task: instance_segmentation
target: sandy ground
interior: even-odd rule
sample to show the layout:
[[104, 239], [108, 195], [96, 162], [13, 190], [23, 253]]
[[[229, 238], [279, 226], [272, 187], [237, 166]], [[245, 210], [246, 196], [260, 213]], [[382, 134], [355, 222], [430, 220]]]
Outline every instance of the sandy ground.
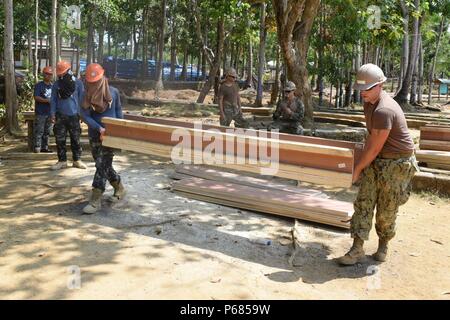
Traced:
[[[121, 174], [128, 192], [127, 199], [116, 204], [110, 203], [105, 195], [101, 212], [91, 216], [80, 215], [86, 202], [95, 168], [87, 149], [82, 157], [90, 167], [86, 170], [71, 168], [58, 172], [48, 170], [55, 160], [0, 160], [0, 299], [322, 299], [450, 299], [450, 236], [448, 224], [450, 220], [450, 200], [430, 194], [415, 194], [399, 211], [397, 236], [392, 242], [388, 262], [377, 264], [369, 255], [376, 250], [377, 238], [374, 229], [366, 246], [367, 257], [363, 262], [351, 267], [339, 267], [334, 259], [345, 253], [351, 245], [349, 234], [341, 230], [304, 222], [299, 227], [302, 245], [292, 266], [288, 261], [293, 251], [291, 237], [292, 219], [257, 213], [186, 199], [171, 192], [169, 188], [174, 165], [162, 159], [123, 152], [116, 157], [115, 166]], [[356, 190], [319, 189], [335, 198], [350, 201], [354, 199]], [[17, 141], [0, 144], [0, 154], [10, 148], [17, 150]], [[252, 242], [254, 238], [271, 239], [273, 244], [265, 246]], [[217, 116], [200, 120], [215, 123]], [[415, 129], [412, 133], [417, 141], [419, 132]], [[113, 193], [109, 185], [106, 194]], [[23, 141], [19, 148], [26, 149]]]
[[[429, 195], [413, 195], [409, 202], [401, 208], [398, 219], [398, 234], [394, 241], [388, 263], [376, 264], [369, 255], [362, 263], [352, 267], [339, 267], [333, 259], [345, 253], [351, 243], [347, 232], [302, 222], [300, 229], [302, 245], [292, 267], [288, 262], [292, 249], [290, 236], [293, 220], [190, 200], [176, 195], [168, 189], [174, 166], [160, 159], [122, 152], [117, 158], [116, 167], [121, 173], [129, 193], [125, 201], [112, 205], [105, 196], [102, 212], [91, 216], [81, 215], [94, 171], [94, 165], [85, 151], [88, 171], [71, 168], [58, 172], [49, 171], [49, 166], [55, 161], [2, 160], [0, 168], [0, 189], [2, 196], [0, 209], [0, 299], [7, 299], [299, 299], [450, 299], [450, 236], [448, 230], [450, 211], [449, 200]], [[355, 195], [355, 190], [325, 190], [336, 198], [351, 201]], [[375, 251], [377, 240], [374, 231], [367, 245], [367, 255]], [[264, 246], [251, 242], [253, 237], [273, 240], [272, 245]], [[106, 193], [112, 194], [109, 186]]]

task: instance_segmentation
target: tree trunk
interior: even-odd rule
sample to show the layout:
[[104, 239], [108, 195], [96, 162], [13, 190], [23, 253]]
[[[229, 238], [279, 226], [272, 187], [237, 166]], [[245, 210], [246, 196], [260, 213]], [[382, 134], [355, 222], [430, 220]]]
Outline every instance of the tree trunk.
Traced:
[[39, 27], [39, 0], [35, 0], [35, 41], [33, 70], [34, 80], [36, 83], [38, 80], [38, 74], [40, 71], [40, 63], [38, 60], [38, 51]]
[[323, 104], [324, 86], [324, 82], [323, 78], [324, 74], [323, 69], [323, 54], [325, 39], [324, 40], [325, 27], [324, 23], [325, 17], [324, 6], [320, 5], [319, 31], [319, 42], [318, 63], [317, 68], [318, 72], [316, 89], [319, 93], [319, 103], [318, 101], [319, 106], [322, 106]]
[[227, 68], [227, 59], [229, 48], [229, 46], [228, 41], [225, 41], [224, 44], [224, 48], [222, 56], [223, 56], [222, 63], [222, 68], [223, 72], [226, 72]]
[[[284, 60], [287, 67], [289, 80], [293, 81], [297, 87], [296, 94], [302, 98], [305, 106], [305, 118], [304, 125], [308, 128], [312, 127], [313, 123], [313, 107], [311, 97], [311, 91], [308, 80], [307, 61], [307, 53], [309, 46], [309, 38], [314, 20], [319, 8], [320, 0], [312, 0], [292, 1], [294, 0], [280, 1], [274, 0], [272, 1], [277, 23], [278, 38]], [[289, 11], [286, 4], [289, 4]]]
[[108, 27], [107, 43], [108, 51], [108, 56], [111, 56], [111, 31]]
[[164, 39], [164, 31], [166, 16], [166, 0], [161, 0], [161, 18], [159, 31], [160, 35], [159, 40], [159, 49], [157, 71], [157, 80], [155, 88], [155, 92], [157, 97], [160, 90], [163, 90], [163, 67]]
[[[361, 45], [359, 40], [358, 43], [356, 46], [356, 53], [354, 69], [354, 70], [355, 75], [361, 66]], [[356, 102], [354, 103], [359, 103], [361, 102], [360, 91], [358, 90], [354, 90], [353, 95], [353, 100]]]
[[142, 34], [142, 65], [141, 74], [142, 78], [147, 78], [149, 74], [148, 73], [148, 30], [147, 28], [149, 16], [148, 10], [149, 12], [149, 8], [148, 6], [144, 8], [143, 13]]
[[419, 47], [419, 51], [418, 76], [418, 90], [417, 103], [419, 104], [423, 104], [423, 77], [424, 73], [423, 54], [423, 48], [422, 37], [420, 34], [419, 43], [420, 43]]
[[53, 78], [56, 79], [56, 73], [57, 53], [56, 33], [57, 17], [57, 4], [58, 6], [57, 0], [52, 0], [52, 11], [51, 32], [51, 65], [53, 68]]
[[[400, 105], [405, 106], [408, 101], [408, 93], [412, 81], [412, 77], [415, 67], [416, 58], [418, 49], [419, 20], [418, 16], [413, 16], [413, 37], [412, 41], [411, 48], [408, 60], [408, 66], [404, 75], [401, 88], [400, 90], [394, 98]], [[418, 10], [420, 2], [420, 0], [414, 0], [415, 9]], [[401, 1], [403, 7], [405, 1]]]
[[175, 75], [176, 69], [176, 61], [177, 53], [176, 49], [177, 43], [177, 27], [175, 21], [173, 23], [171, 37], [171, 61], [170, 78], [171, 82], [175, 80], [176, 73]]
[[39, 46], [40, 50], [39, 48], [40, 55], [38, 57], [38, 69], [39, 67], [38, 74], [41, 70], [40, 69], [42, 62], [42, 53], [44, 52], [43, 41], [42, 36], [39, 40], [40, 44]]
[[80, 73], [80, 54], [79, 37], [76, 42], [76, 76], [78, 77]]
[[181, 76], [181, 81], [186, 81], [187, 79], [187, 71], [188, 53], [188, 48], [187, 44], [184, 44], [183, 53], [183, 61], [182, 72], [180, 78]]
[[202, 50], [202, 56], [201, 69], [202, 75], [201, 80], [204, 81], [206, 80], [206, 55]]
[[248, 87], [253, 87], [252, 82], [253, 84], [253, 50], [252, 41], [250, 37], [248, 44], [248, 54], [247, 65], [247, 69], [246, 73], [247, 73], [246, 83], [245, 87], [250, 88]]
[[352, 83], [351, 70], [347, 70], [346, 81], [345, 94], [344, 107], [348, 107], [351, 105], [352, 89]]
[[[218, 62], [217, 62], [219, 67], [218, 68], [217, 72], [215, 74], [215, 81], [213, 86], [214, 88], [214, 97], [213, 102], [217, 104], [218, 102], [218, 92], [220, 84], [221, 77], [221, 73], [220, 66], [223, 58], [224, 61], [225, 59], [224, 52], [225, 52], [224, 48], [225, 42], [225, 36], [221, 39], [220, 35], [217, 37], [216, 48], [216, 55]], [[217, 36], [221, 33], [219, 24], [218, 23], [217, 30]]]
[[[87, 38], [87, 42], [86, 49], [87, 47], [86, 57], [86, 61], [87, 65], [93, 62], [93, 44], [94, 32], [94, 28], [93, 24], [92, 19], [89, 19], [88, 30]], [[92, 18], [91, 12], [87, 14]]]
[[262, 107], [263, 93], [263, 83], [264, 79], [263, 79], [265, 67], [265, 48], [266, 38], [267, 32], [265, 24], [266, 9], [266, 5], [264, 2], [260, 4], [260, 41], [259, 52], [258, 78], [257, 93], [256, 97], [255, 106]]
[[135, 60], [138, 59], [139, 45], [138, 46], [137, 31], [136, 26], [137, 25], [133, 24], [132, 32], [133, 50], [133, 58], [131, 58]]
[[443, 31], [444, 28], [445, 16], [446, 15], [442, 14], [438, 35], [436, 43], [436, 47], [432, 63], [428, 77], [428, 104], [431, 105], [432, 97], [432, 89], [434, 77], [436, 62], [439, 51], [440, 44]]
[[13, 134], [20, 129], [19, 128], [17, 114], [17, 96], [15, 79], [14, 56], [14, 46], [13, 48], [14, 41], [13, 37], [14, 31], [13, 4], [13, 0], [4, 0], [4, 13], [5, 17], [4, 36], [4, 40], [3, 44], [4, 48], [4, 58], [5, 80], [5, 96], [6, 114], [7, 122], [6, 127], [9, 133]]
[[27, 55], [27, 69], [30, 71], [32, 71], [33, 67], [33, 53], [32, 38], [32, 34], [30, 29], [27, 34], [28, 50]]
[[276, 104], [279, 92], [280, 80], [279, 81], [280, 75], [280, 51], [279, 46], [276, 46], [276, 67], [274, 83], [272, 89], [271, 96], [270, 105], [274, 105]]
[[[419, 50], [418, 55], [412, 58], [415, 60], [414, 65], [414, 69], [412, 77], [411, 87], [410, 94], [410, 98], [409, 102], [412, 106], [413, 105], [417, 103], [417, 90], [419, 78], [418, 72], [419, 72], [418, 68], [420, 52], [420, 49]], [[418, 44], [420, 48], [420, 35]]]
[[218, 49], [216, 53], [210, 70], [208, 79], [201, 91], [197, 100], [197, 103], [203, 103], [206, 97], [211, 89], [215, 84], [216, 76], [219, 73], [221, 57], [223, 49], [224, 39], [225, 36], [224, 31], [224, 18], [220, 16], [218, 24]]
[[61, 50], [62, 44], [61, 25], [61, 12], [62, 10], [61, 5], [62, 4], [58, 3], [57, 7], [57, 11], [56, 30], [56, 35], [57, 61], [60, 61], [61, 59]]
[[101, 23], [98, 29], [99, 38], [98, 43], [97, 62], [99, 63], [103, 63], [103, 58], [104, 52], [103, 54], [104, 48], [104, 38], [105, 30], [104, 23]]

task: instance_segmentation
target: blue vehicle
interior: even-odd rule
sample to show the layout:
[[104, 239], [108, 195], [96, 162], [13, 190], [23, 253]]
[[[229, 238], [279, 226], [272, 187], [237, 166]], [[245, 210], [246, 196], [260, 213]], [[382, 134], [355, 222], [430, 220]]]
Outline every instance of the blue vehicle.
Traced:
[[[135, 79], [142, 78], [142, 60], [136, 59], [126, 59], [118, 58], [116, 62], [115, 57], [105, 57], [103, 61], [103, 66], [108, 77], [112, 77], [126, 79]], [[198, 81], [202, 79], [202, 73], [192, 66], [188, 64], [187, 69], [187, 76], [186, 74], [187, 81]], [[151, 79], [156, 79], [156, 60], [148, 60], [148, 75], [144, 78]], [[169, 80], [170, 76], [171, 66], [171, 62], [163, 62], [163, 80]], [[182, 66], [176, 64], [175, 71], [175, 80], [181, 80], [182, 70]]]
[[85, 72], [87, 65], [87, 63], [85, 59], [80, 59], [80, 67], [79, 72]]

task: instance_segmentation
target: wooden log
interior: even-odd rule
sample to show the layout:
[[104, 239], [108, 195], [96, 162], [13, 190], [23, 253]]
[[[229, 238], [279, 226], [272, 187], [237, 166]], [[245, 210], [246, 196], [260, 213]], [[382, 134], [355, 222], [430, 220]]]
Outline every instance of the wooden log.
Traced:
[[450, 141], [430, 140], [420, 140], [419, 145], [420, 149], [423, 150], [427, 150], [446, 151], [450, 151]]
[[273, 189], [286, 192], [319, 197], [325, 198], [329, 198], [327, 195], [320, 191], [311, 189], [289, 186], [285, 184], [271, 182], [265, 179], [250, 177], [235, 173], [220, 171], [210, 168], [188, 165], [181, 165], [176, 168], [176, 173], [185, 178], [190, 177], [190, 178], [194, 177], [219, 182], [226, 182], [258, 188], [269, 189]]
[[[203, 139], [204, 135], [214, 134], [215, 143], [222, 146], [222, 150], [223, 156], [228, 156], [227, 145], [233, 145], [234, 155], [238, 155], [238, 150], [243, 150], [245, 153], [245, 158], [251, 156], [251, 150], [256, 150], [262, 145], [267, 146], [268, 154], [272, 155], [275, 152], [279, 152], [279, 161], [285, 163], [350, 173], [353, 169], [354, 153], [352, 149], [323, 145], [319, 145], [303, 142], [294, 142], [286, 140], [279, 140], [249, 135], [244, 135], [242, 131], [230, 129], [230, 133], [219, 131], [215, 132], [198, 129], [185, 128], [184, 132], [177, 131], [181, 134], [186, 133], [191, 140], [183, 142], [188, 143], [194, 148], [200, 148], [204, 151], [211, 142], [207, 139]], [[146, 123], [127, 120], [104, 118], [103, 122], [107, 127], [107, 133], [116, 137], [138, 140], [174, 146], [178, 145], [179, 141], [173, 139], [173, 133], [180, 129], [179, 127], [150, 123]], [[197, 137], [201, 142], [196, 142]], [[253, 159], [252, 160], [258, 161], [261, 159]]]
[[[214, 140], [214, 156], [228, 160], [223, 163], [217, 163], [214, 158], [212, 165], [219, 167], [232, 168], [261, 174], [261, 168], [269, 168], [262, 164], [261, 152], [267, 151], [267, 157], [278, 154], [279, 170], [275, 175], [282, 177], [298, 180], [329, 185], [350, 187], [354, 163], [362, 151], [362, 144], [325, 139], [284, 134], [280, 134], [278, 140], [275, 134], [264, 132], [207, 125], [198, 128], [192, 123], [127, 115], [128, 120], [104, 118], [103, 122], [106, 128], [105, 145], [137, 152], [158, 155], [173, 159], [172, 148], [179, 145], [182, 140], [187, 143], [193, 154], [194, 164], [205, 163], [200, 151], [211, 150], [210, 145]], [[174, 132], [181, 134], [174, 139]]]
[[348, 223], [353, 213], [353, 207], [351, 203], [296, 194], [285, 192], [280, 190], [256, 188], [229, 183], [223, 183], [194, 178], [192, 179], [184, 179], [173, 183], [173, 190], [180, 192], [191, 197], [195, 197], [204, 199], [210, 202], [224, 204], [247, 209], [277, 214], [312, 221], [330, 224], [344, 227], [348, 227]]
[[443, 151], [423, 150], [416, 150], [416, 158], [419, 162], [448, 164], [450, 165], [450, 152]]
[[[311, 168], [279, 163], [279, 169], [274, 175], [279, 177], [313, 183], [339, 187], [344, 187], [349, 188], [352, 184], [352, 174], [320, 169]], [[149, 142], [110, 136], [104, 136], [103, 145], [108, 147], [127, 150], [156, 156], [177, 161], [187, 160], [185, 159], [177, 158], [177, 154], [172, 155], [172, 146]], [[218, 163], [212, 164], [216, 167], [218, 167], [261, 174], [261, 168], [269, 168], [269, 166], [264, 166], [260, 164], [250, 164], [248, 160], [236, 157], [232, 160], [234, 164]], [[203, 163], [203, 159], [196, 157], [197, 153], [193, 151], [191, 154], [190, 163], [198, 164]]]
[[446, 170], [450, 171], [450, 163], [441, 163], [427, 162], [428, 167], [436, 169]]
[[420, 128], [420, 139], [423, 140], [431, 140], [444, 141], [448, 141], [450, 145], [450, 127], [429, 125]]

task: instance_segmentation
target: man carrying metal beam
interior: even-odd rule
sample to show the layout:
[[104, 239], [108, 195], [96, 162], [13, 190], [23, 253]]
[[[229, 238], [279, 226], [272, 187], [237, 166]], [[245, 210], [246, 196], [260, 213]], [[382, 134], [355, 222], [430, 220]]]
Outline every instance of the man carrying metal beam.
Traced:
[[365, 255], [363, 248], [364, 241], [368, 239], [372, 224], [375, 206], [376, 208], [376, 231], [379, 238], [378, 250], [372, 257], [378, 261], [385, 261], [388, 249], [388, 242], [395, 236], [395, 222], [399, 206], [407, 202], [410, 194], [410, 182], [416, 171], [419, 171], [415, 157], [413, 140], [408, 130], [406, 119], [401, 107], [381, 88], [386, 79], [382, 70], [374, 64], [365, 64], [358, 70], [355, 89], [360, 90], [364, 103], [364, 111], [369, 135], [366, 141], [363, 153], [359, 161], [355, 166], [353, 178], [354, 183], [360, 179], [360, 188], [354, 204], [354, 212], [351, 222], [351, 235], [354, 240], [353, 245], [349, 252], [337, 260], [341, 265], [352, 265], [360, 261]]

